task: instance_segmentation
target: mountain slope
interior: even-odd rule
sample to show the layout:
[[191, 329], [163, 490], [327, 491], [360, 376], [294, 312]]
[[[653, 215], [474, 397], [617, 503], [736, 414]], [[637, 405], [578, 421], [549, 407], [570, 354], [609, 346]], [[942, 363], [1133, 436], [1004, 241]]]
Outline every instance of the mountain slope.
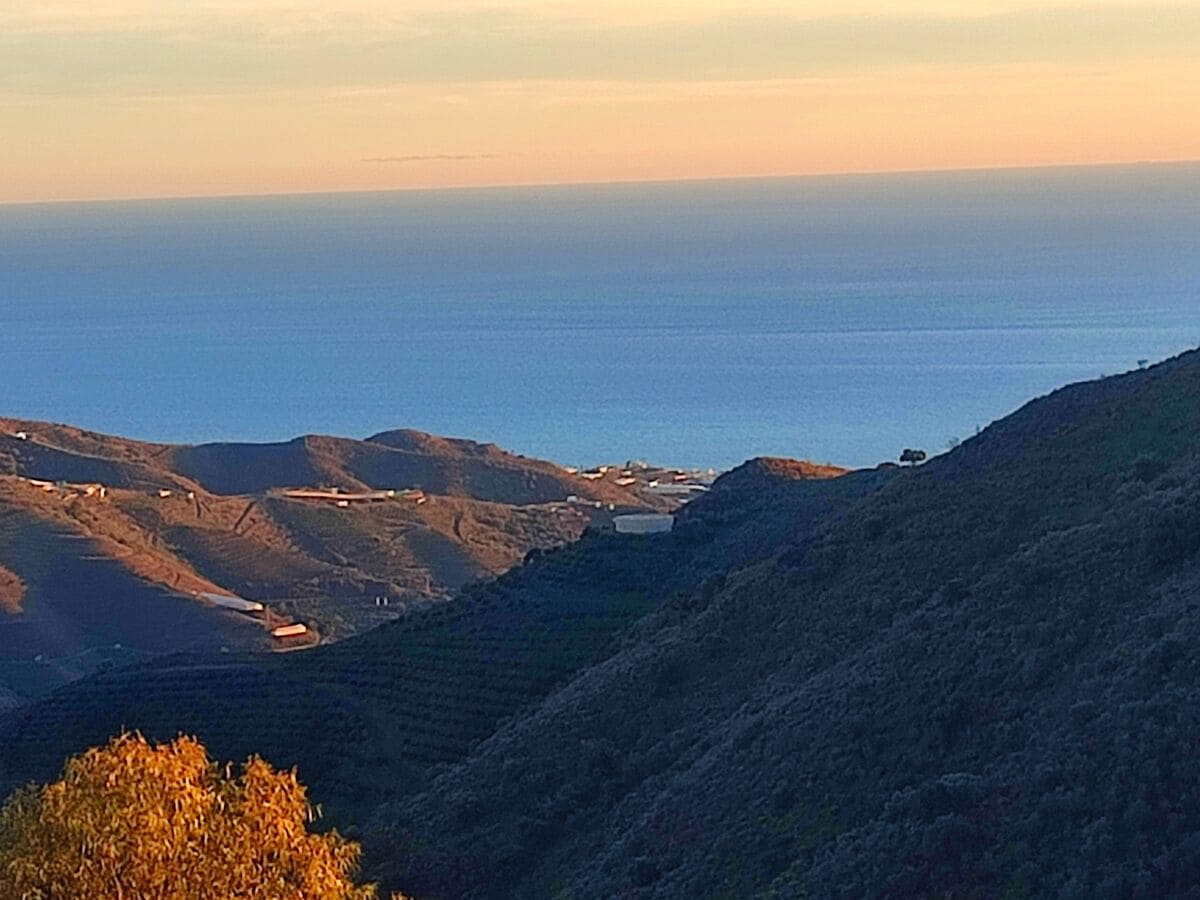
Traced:
[[593, 532], [577, 544], [540, 555], [461, 599], [314, 652], [264, 660], [184, 656], [86, 679], [0, 720], [0, 784], [48, 777], [61, 758], [127, 725], [167, 738], [179, 729], [198, 732], [223, 757], [261, 750], [281, 766], [295, 763], [334, 823], [360, 822], [371, 875], [423, 897], [1191, 897], [1200, 863], [1200, 702], [1200, 352], [1148, 370], [1067, 388], [1033, 402], [954, 451], [917, 469], [885, 469], [816, 482], [779, 460], [753, 460], [683, 510], [671, 535], [637, 539]]
[[620, 651], [493, 736], [461, 764], [440, 774], [425, 792], [379, 810], [373, 855], [396, 882], [432, 896], [1013, 897], [1189, 897], [1200, 867], [1199, 713], [1200, 643], [1200, 355], [1192, 353], [1146, 372], [1069, 388], [1031, 404], [946, 457], [895, 479], [811, 538], [780, 542], [775, 557], [731, 575], [721, 590], [664, 607], [639, 623]]
[[629, 506], [632, 495], [607, 482], [593, 482], [577, 477], [554, 463], [511, 454], [497, 447], [406, 430], [380, 433], [364, 441], [310, 434], [282, 443], [219, 443], [183, 446], [150, 443], [90, 432], [60, 424], [0, 418], [0, 473], [53, 481], [98, 482], [114, 487], [199, 488], [216, 495], [253, 494], [280, 488], [333, 485], [348, 489], [420, 488], [427, 492], [513, 505], [526, 505], [560, 501], [568, 495]]
[[[311, 436], [278, 445], [226, 444], [180, 447], [127, 440], [48, 423], [0, 419], [0, 515], [21, 526], [0, 542], [0, 611], [17, 618], [0, 625], [25, 636], [0, 669], [0, 686], [39, 687], [24, 669], [43, 669], [42, 691], [114, 658], [103, 646], [60, 652], [80, 635], [93, 634], [124, 646], [119, 657], [203, 646], [266, 650], [263, 628], [299, 619], [324, 640], [341, 638], [397, 616], [408, 603], [441, 600], [466, 583], [504, 572], [531, 551], [575, 540], [592, 521], [605, 521], [616, 511], [652, 508], [646, 500], [610, 483], [593, 483], [547, 462], [515, 456], [493, 447], [404, 431], [403, 446], [389, 446], [387, 434], [369, 442]], [[190, 633], [149, 645], [136, 638], [136, 622], [111, 606], [120, 627], [97, 630], [76, 620], [91, 582], [41, 578], [37, 573], [58, 566], [79, 574], [91, 570], [93, 556], [104, 557], [147, 584], [126, 586], [134, 595], [174, 593], [174, 602], [192, 604], [194, 610], [168, 614], [195, 618], [195, 627], [223, 639], [197, 643]], [[197, 593], [236, 593], [269, 604], [257, 628], [227, 628], [228, 615], [195, 600]], [[30, 665], [34, 657], [55, 661], [66, 655], [77, 661], [70, 666]], [[290, 488], [330, 488], [298, 497]]]
[[[646, 538], [591, 531], [579, 543], [531, 555], [528, 562], [493, 582], [471, 585], [450, 603], [411, 612], [366, 634], [304, 653], [271, 658], [184, 656], [160, 659], [135, 668], [116, 669], [65, 688], [0, 723], [0, 785], [52, 774], [60, 756], [104, 739], [112, 730], [130, 726], [150, 735], [169, 736], [181, 731], [199, 734], [214, 753], [231, 759], [259, 751], [283, 766], [296, 764], [331, 818], [343, 825], [368, 816], [380, 800], [419, 789], [431, 767], [460, 760], [494, 732], [499, 722], [540, 701], [577, 672], [613, 653], [628, 625], [650, 609], [697, 589], [715, 590], [731, 559], [762, 558], [754, 512], [723, 511], [707, 496], [682, 510], [674, 533]], [[802, 535], [887, 480], [888, 472], [862, 472], [827, 481], [774, 477], [763, 483], [791, 534]], [[309, 694], [322, 698], [321, 735], [310, 734], [308, 715], [295, 712]], [[263, 694], [258, 681], [269, 673], [275, 693]], [[283, 691], [291, 691], [286, 715], [276, 708]], [[718, 531], [708, 520], [720, 514], [729, 527]]]
[[7, 692], [20, 696], [33, 696], [106, 665], [125, 663], [149, 654], [187, 649], [216, 652], [223, 646], [266, 649], [269, 639], [257, 623], [229, 612], [209, 609], [192, 602], [181, 602], [176, 595], [136, 575], [95, 542], [18, 510], [0, 509], [0, 543], [6, 563], [21, 574], [22, 612], [0, 617], [0, 675]]

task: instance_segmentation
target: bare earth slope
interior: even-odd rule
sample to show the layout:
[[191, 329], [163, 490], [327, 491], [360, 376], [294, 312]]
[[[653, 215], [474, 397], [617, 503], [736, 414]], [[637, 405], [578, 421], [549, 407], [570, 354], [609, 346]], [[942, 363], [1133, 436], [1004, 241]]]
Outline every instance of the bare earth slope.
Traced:
[[[195, 627], [225, 636], [213, 645], [245, 650], [264, 648], [263, 628], [299, 619], [325, 640], [343, 637], [398, 615], [407, 603], [444, 599], [463, 584], [503, 572], [533, 550], [573, 541], [589, 523], [615, 511], [647, 508], [642, 500], [609, 484], [593, 484], [550, 463], [518, 457], [493, 447], [410, 433], [409, 446], [312, 436], [276, 445], [226, 444], [180, 447], [127, 440], [47, 423], [0, 419], [0, 516], [9, 516], [8, 536], [0, 541], [0, 609], [25, 636], [10, 665], [0, 665], [0, 686], [33, 688], [38, 681], [13, 667], [45, 669], [44, 689], [113, 655], [92, 647], [77, 666], [51, 670], [48, 660], [59, 658], [57, 631], [92, 634], [72, 619], [91, 584], [38, 580], [35, 573], [62, 564], [72, 571], [93, 555], [111, 560], [156, 594], [163, 588], [194, 608]], [[269, 604], [256, 630], [216, 627], [229, 616], [195, 599], [199, 592], [233, 593]], [[123, 615], [104, 632], [129, 653], [151, 651], [129, 635], [121, 642]], [[287, 495], [291, 488], [325, 488], [341, 492], [307, 499]], [[22, 534], [36, 525], [62, 539], [30, 541]], [[179, 635], [165, 650], [199, 646], [191, 635]]]
[[7, 568], [0, 566], [0, 610], [12, 614], [20, 613], [26, 590], [26, 586], [23, 580]]
[[25, 590], [21, 613], [0, 616], [0, 674], [5, 688], [16, 695], [33, 696], [106, 665], [126, 663], [156, 653], [188, 649], [215, 652], [224, 646], [265, 649], [269, 640], [260, 625], [243, 617], [180, 600], [179, 596], [135, 574], [100, 543], [21, 510], [0, 506], [0, 552], [8, 569], [20, 572]]

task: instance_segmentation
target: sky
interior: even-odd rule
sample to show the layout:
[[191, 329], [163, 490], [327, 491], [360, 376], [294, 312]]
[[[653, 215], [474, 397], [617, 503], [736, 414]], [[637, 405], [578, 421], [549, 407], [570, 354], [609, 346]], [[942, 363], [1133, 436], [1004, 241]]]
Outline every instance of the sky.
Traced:
[[0, 202], [641, 180], [1200, 159], [1200, 2], [1095, 0], [1057, 3], [1028, 0], [795, 0], [788, 2], [549, 0], [262, 0], [5, 0], [0, 6]]

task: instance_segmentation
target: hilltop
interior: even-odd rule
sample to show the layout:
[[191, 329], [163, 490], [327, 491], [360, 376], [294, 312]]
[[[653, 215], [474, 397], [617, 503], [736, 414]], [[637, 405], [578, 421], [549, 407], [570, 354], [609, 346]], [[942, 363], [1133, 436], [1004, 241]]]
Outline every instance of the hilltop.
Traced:
[[921, 468], [886, 467], [817, 480], [804, 465], [757, 459], [726, 475], [681, 511], [670, 535], [626, 536], [594, 531], [563, 547], [537, 553], [493, 582], [465, 588], [455, 602], [417, 610], [360, 636], [303, 654], [264, 657], [191, 654], [101, 673], [0, 719], [0, 784], [51, 776], [57, 761], [127, 725], [164, 738], [180, 730], [197, 733], [220, 758], [260, 751], [278, 765], [297, 765], [330, 819], [364, 841], [370, 875], [422, 897], [1188, 897], [1200, 867], [1200, 756], [1200, 669], [1200, 351], [1143, 371], [1068, 387], [1029, 404]]
[[[292, 621], [304, 622], [309, 632], [292, 644], [342, 638], [402, 614], [408, 605], [444, 600], [464, 584], [504, 572], [531, 552], [573, 541], [590, 525], [620, 512], [672, 508], [678, 501], [572, 473], [553, 463], [510, 454], [496, 447], [407, 431], [388, 432], [363, 441], [313, 435], [278, 444], [164, 445], [130, 440], [50, 423], [0, 419], [0, 626], [5, 636], [0, 656], [0, 685], [30, 696], [94, 668], [173, 650], [265, 650], [277, 647], [265, 630]], [[253, 617], [221, 610], [199, 597], [234, 594], [267, 605]]]
[[179, 445], [149, 443], [86, 431], [66, 425], [0, 418], [0, 472], [54, 481], [103, 483], [109, 487], [147, 489], [201, 489], [213, 495], [255, 494], [286, 487], [339, 486], [345, 490], [419, 487], [429, 493], [511, 505], [527, 505], [559, 501], [569, 493], [604, 502], [629, 503], [629, 494], [609, 484], [594, 484], [551, 462], [511, 454], [493, 445], [440, 437], [410, 430], [383, 432], [364, 441], [312, 434], [281, 443], [222, 443]]

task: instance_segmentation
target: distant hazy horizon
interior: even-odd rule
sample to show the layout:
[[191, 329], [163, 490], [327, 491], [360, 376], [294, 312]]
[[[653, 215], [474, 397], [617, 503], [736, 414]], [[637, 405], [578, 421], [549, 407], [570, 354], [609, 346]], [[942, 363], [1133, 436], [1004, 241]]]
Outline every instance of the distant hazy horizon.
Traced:
[[936, 451], [1060, 384], [1122, 371], [1200, 345], [1200, 165], [1185, 164], [642, 184], [0, 206], [0, 415], [54, 420], [127, 436], [166, 441], [281, 440], [309, 431], [360, 436], [399, 426], [494, 442], [516, 451], [578, 465], [642, 457], [667, 464], [725, 467], [762, 453], [870, 466], [912, 445]]
[[537, 189], [655, 187], [723, 183], [786, 182], [888, 177], [978, 175], [1013, 173], [1049, 173], [1082, 170], [1125, 170], [1141, 168], [1196, 167], [1200, 170], [1200, 156], [1182, 158], [1122, 160], [1091, 162], [1048, 162], [1028, 164], [886, 169], [840, 170], [762, 174], [704, 175], [672, 177], [569, 181], [539, 181], [535, 177], [528, 181], [458, 185], [408, 186], [367, 189], [347, 188], [221, 193], [152, 194], [129, 196], [77, 197], [37, 200], [0, 200], [0, 208], [83, 205], [95, 204], [112, 205], [180, 201], [204, 201], [339, 197], [517, 191]]

